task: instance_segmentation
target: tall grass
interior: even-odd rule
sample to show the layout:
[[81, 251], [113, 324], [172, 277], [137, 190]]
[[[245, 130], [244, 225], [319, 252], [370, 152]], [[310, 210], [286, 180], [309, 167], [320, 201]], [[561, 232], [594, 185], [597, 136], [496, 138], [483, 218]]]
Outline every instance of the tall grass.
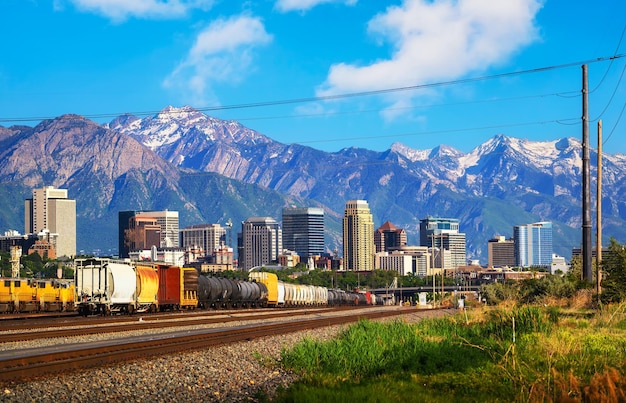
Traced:
[[426, 397], [412, 401], [479, 401], [552, 401], [593, 396], [619, 396], [618, 389], [626, 385], [622, 374], [626, 358], [626, 329], [616, 310], [611, 314], [608, 310], [597, 317], [584, 317], [575, 325], [562, 319], [558, 309], [547, 309], [536, 307], [476, 310], [467, 315], [458, 315], [437, 319], [424, 320], [416, 324], [409, 324], [399, 321], [384, 324], [362, 321], [346, 329], [334, 340], [323, 342], [308, 339], [281, 353], [282, 365], [302, 374], [304, 380], [279, 396], [278, 401], [307, 401], [306, 396], [335, 401], [395, 401], [404, 394]]

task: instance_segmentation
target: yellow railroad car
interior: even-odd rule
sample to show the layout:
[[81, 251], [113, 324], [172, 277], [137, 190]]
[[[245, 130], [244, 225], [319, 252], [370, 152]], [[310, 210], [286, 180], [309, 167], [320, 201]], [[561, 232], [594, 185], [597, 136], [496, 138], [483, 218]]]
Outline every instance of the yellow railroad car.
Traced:
[[37, 295], [37, 283], [34, 279], [12, 278], [7, 278], [0, 280], [0, 312], [35, 312], [39, 310], [39, 305]]
[[279, 302], [279, 284], [278, 280], [277, 275], [273, 273], [261, 272], [249, 272], [249, 280], [259, 282], [264, 284], [267, 288], [267, 306], [278, 306]]

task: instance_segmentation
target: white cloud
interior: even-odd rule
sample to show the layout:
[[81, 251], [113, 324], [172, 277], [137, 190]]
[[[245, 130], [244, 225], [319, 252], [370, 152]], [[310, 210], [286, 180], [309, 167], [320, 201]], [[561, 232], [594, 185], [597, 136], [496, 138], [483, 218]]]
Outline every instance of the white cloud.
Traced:
[[276, 0], [275, 8], [281, 12], [300, 11], [302, 12], [307, 11], [318, 5], [326, 3], [344, 3], [347, 5], [353, 5], [357, 3], [357, 0]]
[[376, 61], [368, 65], [341, 63], [331, 66], [327, 79], [318, 89], [317, 94], [321, 96], [411, 86], [463, 77], [469, 73], [480, 72], [507, 60], [517, 51], [537, 38], [537, 29], [534, 24], [535, 15], [542, 6], [541, 0], [508, 0], [504, 1], [482, 0], [405, 0], [402, 5], [388, 7], [386, 11], [376, 16], [369, 22], [368, 31], [380, 40], [391, 44], [392, 54], [388, 59]]
[[[80, 10], [100, 14], [115, 21], [122, 21], [131, 17], [168, 19], [177, 18], [184, 16], [192, 9], [198, 9], [207, 10], [212, 7], [214, 0], [67, 0], [76, 6]], [[59, 0], [55, 0], [55, 8], [63, 7], [58, 2]]]
[[188, 96], [187, 101], [195, 105], [200, 105], [217, 102], [212, 90], [213, 84], [220, 82], [235, 83], [244, 78], [251, 68], [255, 48], [266, 44], [272, 41], [272, 36], [267, 33], [262, 22], [259, 18], [241, 15], [227, 19], [216, 20], [199, 33], [185, 60], [179, 64], [163, 83], [165, 87], [179, 89]]

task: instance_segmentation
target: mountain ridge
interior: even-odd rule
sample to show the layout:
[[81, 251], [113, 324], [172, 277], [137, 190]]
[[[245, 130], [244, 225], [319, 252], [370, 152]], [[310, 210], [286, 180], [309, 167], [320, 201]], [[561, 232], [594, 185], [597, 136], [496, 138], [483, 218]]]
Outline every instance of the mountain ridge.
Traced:
[[[115, 221], [116, 211], [148, 208], [180, 210], [181, 225], [202, 222], [222, 222], [231, 217], [234, 223], [254, 215], [273, 216], [280, 220], [280, 209], [288, 204], [322, 206], [327, 213], [327, 250], [341, 249], [341, 219], [346, 199], [368, 199], [377, 226], [387, 221], [407, 231], [410, 243], [417, 244], [420, 219], [430, 215], [458, 218], [468, 239], [468, 256], [486, 262], [487, 240], [496, 235], [512, 236], [512, 226], [550, 219], [555, 225], [555, 252], [565, 256], [580, 243], [581, 229], [580, 143], [572, 138], [538, 142], [497, 135], [466, 153], [445, 145], [426, 150], [415, 150], [398, 142], [382, 153], [350, 146], [333, 154], [298, 144], [283, 144], [233, 121], [222, 121], [188, 107], [167, 107], [154, 115], [142, 118], [125, 113], [103, 126], [75, 115], [64, 115], [31, 128], [23, 127], [0, 128], [0, 165], [0, 196], [18, 187], [27, 195], [30, 188], [44, 184], [70, 188], [70, 196], [89, 205], [78, 209], [93, 227], [105, 219]], [[619, 239], [626, 239], [626, 204], [615, 196], [626, 192], [626, 155], [605, 155], [605, 195], [603, 202], [605, 232]], [[14, 228], [20, 223], [14, 212], [0, 215], [0, 224]], [[254, 195], [251, 201], [244, 200], [243, 194]], [[105, 226], [109, 232], [113, 226], [110, 222]], [[107, 242], [118, 234], [114, 231]]]

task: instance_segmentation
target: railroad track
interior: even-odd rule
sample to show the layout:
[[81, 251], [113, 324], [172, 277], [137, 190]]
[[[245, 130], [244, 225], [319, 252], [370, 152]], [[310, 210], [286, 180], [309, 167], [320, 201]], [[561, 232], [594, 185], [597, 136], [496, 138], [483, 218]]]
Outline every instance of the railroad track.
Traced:
[[[207, 324], [264, 318], [274, 318], [290, 314], [299, 315], [326, 312], [330, 312], [331, 308], [309, 308], [294, 310], [267, 310], [229, 311], [219, 312], [211, 311], [158, 315], [111, 317], [94, 317], [86, 319], [76, 318], [70, 321], [66, 319], [60, 320], [39, 322], [26, 322], [6, 324], [0, 323], [0, 343], [33, 340], [47, 338], [79, 336], [106, 332], [111, 333], [155, 328]], [[2, 333], [8, 331], [14, 331], [17, 333]], [[335, 311], [342, 311], [346, 308], [342, 308]]]
[[52, 347], [0, 352], [0, 381], [4, 382], [37, 377], [67, 371], [106, 365], [113, 363], [188, 350], [204, 348], [224, 344], [310, 329], [354, 322], [363, 319], [376, 319], [409, 313], [406, 309], [388, 309], [382, 310], [304, 319], [296, 319], [285, 322], [275, 322], [267, 324], [255, 324], [226, 328], [214, 328], [172, 332], [155, 335], [147, 335], [96, 342], [59, 345]]

